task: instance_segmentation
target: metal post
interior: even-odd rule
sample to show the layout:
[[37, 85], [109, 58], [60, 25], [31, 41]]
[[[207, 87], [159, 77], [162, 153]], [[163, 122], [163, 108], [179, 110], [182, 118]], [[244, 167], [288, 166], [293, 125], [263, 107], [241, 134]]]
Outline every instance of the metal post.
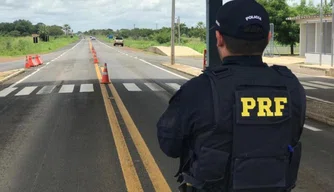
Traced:
[[175, 49], [174, 44], [175, 40], [174, 42], [175, 33], [174, 30], [175, 32], [175, 0], [172, 0], [172, 9], [171, 24], [171, 64], [174, 64], [175, 62]]
[[334, 9], [333, 0], [332, 3], [332, 22], [331, 24], [332, 28], [331, 43], [331, 67], [333, 67], [333, 55], [334, 53], [333, 54], [334, 50], [333, 52], [334, 47], [333, 49], [334, 43]]
[[178, 40], [179, 46], [181, 41], [179, 40], [181, 40], [180, 27], [180, 16], [178, 16]]
[[[305, 43], [306, 49], [305, 50], [305, 54], [308, 53], [308, 31], [309, 25], [307, 21], [305, 26], [306, 30], [305, 28], [305, 34], [306, 38]], [[301, 51], [301, 48], [300, 49]]]
[[206, 32], [207, 30], [206, 37], [207, 59], [206, 63], [207, 67], [213, 67], [221, 64], [221, 60], [219, 54], [217, 50], [216, 41], [216, 31], [214, 30], [210, 30], [211, 27], [215, 25], [216, 18], [216, 14], [218, 10], [222, 5], [223, 4], [223, 0], [216, 0], [214, 1], [210, 0], [206, 0]]
[[327, 20], [325, 20], [325, 22], [324, 29], [325, 27], [323, 38], [323, 51], [325, 55], [327, 52], [326, 46], [327, 42], [326, 39], [327, 41]]
[[270, 30], [272, 34], [270, 41], [270, 57], [273, 57], [274, 55], [274, 24], [272, 23], [270, 23]]
[[323, 10], [323, 0], [321, 0], [320, 11], [320, 47], [319, 60], [320, 67], [322, 64], [322, 53], [323, 49], [322, 51], [323, 39], [323, 12], [322, 14]]

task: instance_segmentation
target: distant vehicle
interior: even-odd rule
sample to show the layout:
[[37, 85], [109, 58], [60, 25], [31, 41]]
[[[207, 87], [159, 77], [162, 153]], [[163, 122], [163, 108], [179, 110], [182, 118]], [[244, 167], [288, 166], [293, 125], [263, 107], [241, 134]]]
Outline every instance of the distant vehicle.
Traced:
[[123, 48], [124, 44], [124, 41], [122, 37], [116, 37], [114, 41], [114, 46], [119, 45], [121, 45]]
[[91, 40], [96, 40], [96, 38], [95, 37], [91, 37]]

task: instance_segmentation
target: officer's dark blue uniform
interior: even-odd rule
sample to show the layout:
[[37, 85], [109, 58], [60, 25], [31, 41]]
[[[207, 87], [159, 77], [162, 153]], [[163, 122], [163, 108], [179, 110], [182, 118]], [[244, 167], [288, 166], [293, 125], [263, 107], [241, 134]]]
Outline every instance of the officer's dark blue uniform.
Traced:
[[[232, 192], [276, 192], [291, 191], [295, 184], [297, 177], [301, 155], [301, 146], [300, 137], [302, 133], [305, 117], [306, 97], [304, 89], [296, 77], [288, 68], [280, 66], [269, 66], [262, 62], [262, 56], [224, 56], [222, 65], [207, 70], [201, 75], [190, 80], [182, 86], [178, 92], [171, 98], [168, 108], [158, 122], [158, 137], [161, 149], [170, 157], [182, 159], [178, 176], [180, 182], [189, 184], [194, 187], [187, 188], [195, 191]], [[234, 0], [222, 6], [217, 15], [217, 30], [224, 34], [242, 39], [262, 39], [261, 35], [269, 34], [269, 16], [262, 6], [252, 0]], [[256, 31], [242, 29], [248, 24], [262, 26], [262, 32], [255, 27]]]

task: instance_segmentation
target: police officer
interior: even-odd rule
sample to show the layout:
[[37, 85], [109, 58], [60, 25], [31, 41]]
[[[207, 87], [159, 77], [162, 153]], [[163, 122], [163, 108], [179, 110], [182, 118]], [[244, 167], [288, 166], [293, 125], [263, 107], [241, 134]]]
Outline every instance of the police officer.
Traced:
[[235, 0], [222, 5], [217, 14], [215, 28], [218, 51], [222, 60], [222, 64], [208, 69], [202, 74], [186, 82], [170, 100], [169, 105], [157, 124], [160, 147], [167, 156], [174, 158], [180, 158], [180, 167], [177, 176], [180, 183], [179, 191], [224, 192], [288, 192], [295, 186], [301, 155], [301, 146], [300, 137], [302, 133], [305, 117], [306, 95], [302, 86], [296, 77], [287, 67], [274, 65], [270, 67], [262, 61], [262, 54], [268, 43], [271, 36], [269, 29], [269, 16], [265, 9], [254, 0]]

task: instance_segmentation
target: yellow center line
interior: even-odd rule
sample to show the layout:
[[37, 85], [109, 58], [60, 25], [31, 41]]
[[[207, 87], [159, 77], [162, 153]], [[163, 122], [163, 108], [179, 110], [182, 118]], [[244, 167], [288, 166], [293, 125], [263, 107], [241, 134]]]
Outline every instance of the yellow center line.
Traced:
[[168, 184], [163, 175], [150, 151], [141, 135], [139, 131], [126, 108], [119, 95], [112, 83], [111, 84], [110, 82], [109, 87], [115, 100], [121, 114], [127, 127], [133, 141], [136, 147], [150, 178], [152, 182], [153, 186], [157, 192], [172, 192]]
[[[110, 100], [109, 101], [107, 90], [104, 84], [100, 84], [101, 89], [106, 110], [109, 121], [114, 139], [118, 155], [120, 162], [127, 189], [127, 191], [132, 192], [142, 192], [144, 191], [142, 187], [131, 156], [128, 148], [118, 121], [113, 107]], [[98, 79], [101, 80], [101, 73], [100, 73], [98, 65], [95, 64], [95, 68]]]

